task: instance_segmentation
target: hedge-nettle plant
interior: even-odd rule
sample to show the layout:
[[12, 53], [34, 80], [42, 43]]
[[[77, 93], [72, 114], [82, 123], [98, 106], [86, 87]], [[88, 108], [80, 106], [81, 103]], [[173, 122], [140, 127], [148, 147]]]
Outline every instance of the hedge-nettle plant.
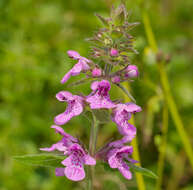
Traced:
[[[92, 60], [83, 57], [77, 52], [73, 50], [67, 51], [68, 56], [72, 59], [76, 60], [78, 62], [64, 76], [61, 81], [62, 84], [66, 83], [73, 76], [83, 73], [86, 75], [86, 79], [92, 79], [91, 86], [92, 91], [88, 96], [78, 95], [74, 95], [67, 91], [62, 91], [56, 94], [57, 99], [62, 102], [67, 102], [67, 107], [65, 111], [55, 117], [54, 121], [56, 125], [51, 126], [63, 137], [60, 141], [48, 148], [40, 148], [44, 151], [59, 151], [68, 156], [61, 162], [64, 167], [56, 168], [56, 176], [65, 176], [69, 179], [75, 181], [79, 181], [85, 178], [84, 165], [95, 165], [98, 159], [107, 162], [111, 168], [117, 168], [126, 179], [130, 180], [132, 176], [128, 162], [133, 164], [138, 162], [130, 158], [134, 148], [125, 144], [130, 143], [136, 135], [136, 128], [131, 124], [128, 121], [134, 113], [141, 111], [141, 107], [132, 102], [117, 102], [110, 99], [109, 92], [113, 84], [120, 86], [122, 82], [136, 78], [139, 74], [137, 66], [131, 64], [129, 58], [129, 54], [131, 51], [136, 52], [133, 47], [133, 37], [127, 32], [138, 23], [128, 23], [128, 14], [123, 4], [116, 9], [112, 8], [111, 18], [107, 18], [97, 15], [98, 17], [103, 23], [105, 27], [96, 32], [93, 38], [87, 39], [94, 42], [92, 49]], [[93, 110], [109, 110], [111, 113], [111, 119], [117, 126], [119, 132], [123, 138], [109, 143], [98, 151], [91, 152], [87, 151], [80, 143], [79, 140], [66, 133], [60, 126], [65, 124], [70, 121], [73, 117], [77, 116], [84, 112], [84, 109], [90, 110], [94, 114]], [[91, 136], [90, 138], [95, 138]]]
[[[55, 132], [61, 134], [61, 140], [47, 148], [41, 148], [42, 151], [49, 151], [47, 152], [57, 151], [66, 157], [60, 161], [61, 166], [55, 169], [56, 176], [66, 176], [69, 180], [78, 181], [85, 179], [85, 165], [91, 165], [92, 172], [88, 172], [88, 175], [92, 175], [93, 170], [92, 166], [99, 162], [107, 163], [110, 168], [118, 169], [123, 176], [130, 181], [132, 177], [131, 169], [136, 168], [135, 163], [139, 162], [131, 158], [133, 150], [133, 146], [129, 145], [136, 135], [136, 128], [129, 121], [132, 115], [142, 110], [140, 106], [136, 105], [134, 99], [121, 83], [125, 81], [131, 81], [139, 76], [139, 72], [137, 66], [130, 63], [130, 53], [137, 53], [133, 46], [134, 39], [128, 32], [139, 23], [128, 23], [128, 13], [124, 5], [121, 4], [118, 8], [112, 8], [110, 18], [105, 18], [97, 14], [97, 16], [104, 26], [93, 34], [95, 35], [87, 40], [92, 41], [91, 51], [91, 55], [89, 59], [83, 57], [77, 52], [73, 50], [67, 51], [68, 56], [75, 61], [74, 65], [64, 76], [61, 81], [62, 84], [69, 82], [73, 76], [79, 75], [81, 73], [85, 73], [85, 78], [75, 84], [86, 82], [90, 82], [91, 93], [85, 96], [81, 94], [73, 94], [67, 91], [61, 91], [56, 94], [56, 98], [61, 102], [66, 102], [67, 104], [66, 110], [55, 117], [54, 120], [55, 125], [50, 126], [55, 130]], [[90, 137], [89, 150], [86, 149], [87, 145], [83, 145], [80, 140], [66, 133], [62, 127], [74, 117], [87, 113], [92, 113], [92, 123]], [[96, 149], [97, 135], [101, 131], [96, 128], [101, 121], [106, 119], [106, 117], [110, 118], [110, 121], [114, 122], [117, 126], [118, 131], [122, 137], [113, 141], [107, 143], [97, 151]], [[115, 85], [130, 97], [131, 102], [122, 102], [119, 100], [111, 100], [109, 93], [112, 85]]]

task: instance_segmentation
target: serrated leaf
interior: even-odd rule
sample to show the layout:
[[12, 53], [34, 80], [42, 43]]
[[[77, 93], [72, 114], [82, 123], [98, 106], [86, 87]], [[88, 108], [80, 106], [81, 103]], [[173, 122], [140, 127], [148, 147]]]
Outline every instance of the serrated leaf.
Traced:
[[131, 171], [136, 172], [138, 172], [146, 176], [156, 179], [157, 177], [158, 176], [151, 171], [151, 170], [138, 166], [135, 165], [130, 163], [127, 163], [129, 166], [131, 170]]
[[111, 121], [110, 114], [108, 110], [102, 109], [100, 110], [93, 110], [93, 112], [96, 118], [99, 122], [99, 123], [103, 124], [101, 123], [107, 123]]
[[62, 162], [65, 158], [65, 156], [64, 155], [58, 156], [60, 155], [43, 154], [36, 154], [32, 155], [28, 155], [18, 156], [14, 156], [13, 159], [17, 161], [22, 163], [31, 165], [35, 166], [50, 167], [54, 167], [54, 168], [58, 167], [62, 167], [61, 161]]

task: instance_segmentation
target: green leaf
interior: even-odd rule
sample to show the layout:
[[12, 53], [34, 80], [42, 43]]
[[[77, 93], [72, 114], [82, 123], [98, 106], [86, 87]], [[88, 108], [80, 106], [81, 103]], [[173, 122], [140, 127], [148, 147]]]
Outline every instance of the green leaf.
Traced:
[[14, 156], [13, 159], [22, 163], [31, 165], [36, 166], [48, 167], [52, 167], [57, 168], [55, 167], [60, 167], [62, 166], [61, 162], [65, 159], [65, 156], [64, 155], [58, 156], [60, 155], [44, 154], [35, 154], [33, 155], [28, 155], [18, 156]]
[[112, 172], [117, 171], [114, 169], [110, 168], [110, 166], [105, 162], [98, 162], [97, 164], [98, 166], [102, 166], [103, 167], [105, 171]]
[[[138, 172], [142, 174], [143, 175], [156, 179], [157, 177], [158, 176], [151, 171], [151, 170], [137, 166], [133, 164], [132, 164], [125, 160], [129, 166], [131, 171], [134, 172]], [[108, 164], [105, 162], [100, 162], [99, 165], [103, 166], [104, 170], [106, 171], [113, 172], [117, 170], [110, 168]]]
[[157, 177], [158, 176], [151, 171], [151, 170], [138, 166], [135, 165], [127, 162], [127, 163], [129, 166], [131, 170], [131, 171], [136, 172], [142, 173], [141, 174], [149, 177], [154, 178], [156, 179]]
[[99, 109], [101, 110], [92, 110], [98, 122], [102, 124], [103, 122], [103, 124], [106, 123], [110, 122], [111, 120], [109, 111], [104, 109]]

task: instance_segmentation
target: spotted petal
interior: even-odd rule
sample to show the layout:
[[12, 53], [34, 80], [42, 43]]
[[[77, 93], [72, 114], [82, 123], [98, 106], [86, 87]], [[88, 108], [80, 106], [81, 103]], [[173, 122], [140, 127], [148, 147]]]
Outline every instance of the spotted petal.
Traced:
[[74, 181], [80, 181], [84, 179], [85, 177], [85, 172], [83, 167], [69, 166], [67, 166], [64, 171], [66, 177], [71, 180]]
[[78, 96], [74, 96], [74, 100], [68, 102], [68, 105], [65, 112], [62, 113], [55, 117], [55, 124], [60, 125], [62, 125], [66, 123], [72, 118], [75, 116], [77, 116], [81, 114], [83, 110], [83, 107], [82, 98]]

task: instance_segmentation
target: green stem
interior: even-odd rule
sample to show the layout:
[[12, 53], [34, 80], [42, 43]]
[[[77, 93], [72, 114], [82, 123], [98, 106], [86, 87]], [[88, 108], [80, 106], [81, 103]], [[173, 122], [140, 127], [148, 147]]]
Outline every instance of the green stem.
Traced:
[[159, 151], [160, 153], [159, 152], [158, 165], [158, 169], [157, 171], [158, 177], [156, 185], [156, 190], [161, 190], [162, 181], [163, 179], [163, 175], [164, 163], [166, 150], [167, 140], [168, 124], [168, 108], [166, 104], [163, 109], [163, 116], [162, 133], [162, 140]]
[[130, 99], [135, 103], [136, 103], [136, 100], [134, 98], [128, 91], [125, 87], [120, 84], [116, 84], [128, 97]]
[[[193, 151], [187, 134], [185, 130], [180, 116], [175, 102], [173, 98], [172, 94], [170, 90], [170, 87], [166, 71], [164, 66], [165, 66], [163, 62], [159, 63], [158, 62], [158, 67], [160, 75], [161, 82], [164, 95], [164, 98], [168, 105], [169, 110], [171, 114], [172, 118], [174, 122], [178, 133], [181, 139], [184, 146], [185, 151], [188, 157], [192, 168], [193, 168]], [[149, 43], [154, 52], [157, 53], [158, 51], [158, 47], [153, 33], [149, 19], [147, 12], [144, 11], [143, 16], [143, 20], [146, 33], [148, 40]]]
[[[131, 145], [132, 143], [133, 149], [133, 159], [134, 159], [138, 161], [139, 161], [139, 163], [137, 165], [141, 166], [140, 165], [140, 158], [138, 147], [138, 144], [137, 137], [133, 139]], [[144, 190], [146, 189], [145, 186], [144, 180], [142, 174], [136, 172], [136, 174], [135, 172], [138, 188], [138, 190]], [[130, 99], [127, 94], [123, 93], [124, 94], [124, 98], [126, 102], [130, 101]], [[131, 118], [130, 122], [132, 125], [136, 125], [135, 124], [134, 118]], [[125, 82], [124, 87], [129, 90], [129, 86], [127, 82], [127, 85]]]
[[[98, 129], [98, 122], [93, 112], [92, 114], [93, 118], [93, 122], [91, 127], [90, 134], [89, 150], [89, 154], [94, 157], [95, 156], [96, 146], [97, 139]], [[93, 187], [94, 173], [95, 167], [93, 166], [88, 166], [88, 181], [87, 188], [88, 190], [92, 190], [94, 189]]]

